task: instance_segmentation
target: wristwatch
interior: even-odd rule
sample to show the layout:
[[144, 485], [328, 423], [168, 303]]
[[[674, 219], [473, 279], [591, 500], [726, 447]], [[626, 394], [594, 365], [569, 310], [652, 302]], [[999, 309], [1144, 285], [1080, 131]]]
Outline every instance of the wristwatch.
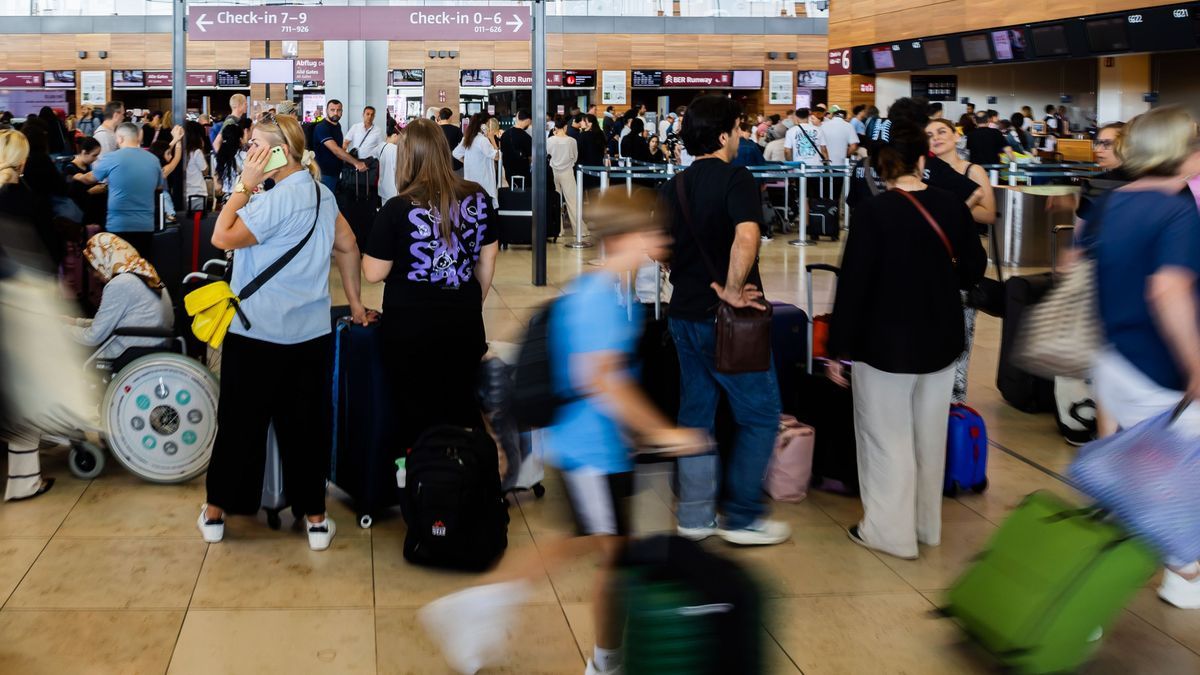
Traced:
[[233, 186], [233, 194], [245, 194], [249, 195], [251, 191], [243, 182], [239, 181]]

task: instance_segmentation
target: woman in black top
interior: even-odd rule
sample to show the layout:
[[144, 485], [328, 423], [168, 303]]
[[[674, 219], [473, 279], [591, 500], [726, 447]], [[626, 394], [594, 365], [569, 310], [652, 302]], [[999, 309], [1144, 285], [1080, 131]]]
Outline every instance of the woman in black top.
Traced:
[[924, 129], [908, 122], [892, 126], [890, 144], [880, 148], [876, 166], [890, 189], [855, 208], [843, 258], [828, 347], [833, 358], [826, 367], [831, 380], [848, 387], [843, 360], [854, 361], [852, 372], [857, 449], [864, 517], [849, 533], [856, 543], [902, 558], [917, 558], [919, 543], [934, 546], [940, 543], [942, 490], [944, 477], [947, 419], [954, 379], [954, 363], [963, 350], [965, 336], [960, 291], [978, 282], [986, 267], [986, 255], [976, 235], [970, 211], [959, 197], [921, 181], [929, 145]]
[[644, 136], [644, 124], [640, 118], [634, 117], [628, 121], [629, 132], [620, 142], [620, 153], [623, 158], [646, 162], [650, 162], [650, 157], [647, 142]]
[[101, 147], [98, 141], [90, 137], [83, 137], [80, 142], [80, 150], [71, 161], [64, 166], [63, 174], [67, 182], [70, 195], [83, 212], [83, 225], [99, 225], [106, 222], [107, 185], [102, 183], [92, 186], [74, 180], [75, 176], [89, 173], [100, 155]]
[[658, 164], [664, 164], [668, 163], [668, 158], [663, 148], [658, 136], [652, 136], [647, 140], [648, 154], [648, 161]]
[[385, 281], [382, 326], [385, 343], [385, 364], [396, 395], [396, 451], [409, 449], [423, 431], [437, 424], [479, 426], [481, 418], [475, 394], [480, 359], [487, 351], [482, 311], [495, 269], [498, 218], [486, 190], [479, 185], [454, 176], [445, 135], [432, 121], [420, 119], [407, 126], [404, 150], [399, 156], [396, 180], [398, 194], [386, 203], [377, 216], [363, 262], [364, 277], [371, 282]]
[[[607, 143], [603, 132], [595, 115], [587, 114], [584, 119], [577, 144], [578, 148], [578, 157], [577, 162], [578, 166], [594, 167], [603, 166], [607, 149]], [[585, 174], [583, 178], [585, 190], [598, 187], [600, 183], [600, 177]]]

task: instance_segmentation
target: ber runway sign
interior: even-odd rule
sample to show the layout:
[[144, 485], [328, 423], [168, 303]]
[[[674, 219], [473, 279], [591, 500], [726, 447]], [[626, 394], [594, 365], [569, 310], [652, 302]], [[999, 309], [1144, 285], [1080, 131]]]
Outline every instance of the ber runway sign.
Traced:
[[529, 8], [513, 6], [405, 7], [275, 5], [267, 6], [221, 6], [195, 5], [188, 8], [188, 39], [196, 41], [265, 40], [462, 40], [521, 41], [531, 39]]

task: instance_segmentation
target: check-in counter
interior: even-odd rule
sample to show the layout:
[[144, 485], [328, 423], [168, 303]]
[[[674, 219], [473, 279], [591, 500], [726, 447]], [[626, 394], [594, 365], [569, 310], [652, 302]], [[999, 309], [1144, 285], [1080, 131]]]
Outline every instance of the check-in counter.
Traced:
[[1052, 229], [1060, 225], [1072, 225], [1075, 219], [1074, 212], [1080, 187], [1067, 185], [1039, 185], [1035, 186], [1001, 186], [995, 188], [999, 215], [995, 229], [1001, 265], [1009, 267], [1048, 267], [1051, 261]]

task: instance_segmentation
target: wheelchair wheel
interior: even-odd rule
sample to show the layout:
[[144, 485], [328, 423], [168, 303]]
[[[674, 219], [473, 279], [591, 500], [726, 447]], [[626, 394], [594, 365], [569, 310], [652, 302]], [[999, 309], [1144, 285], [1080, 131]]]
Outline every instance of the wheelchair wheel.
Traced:
[[138, 358], [116, 374], [107, 389], [100, 409], [112, 455], [130, 472], [150, 482], [163, 483], [179, 483], [191, 480], [206, 471], [217, 429], [217, 382], [205, 367], [193, 359], [173, 353], [157, 353]]
[[99, 447], [89, 442], [83, 441], [72, 445], [69, 452], [68, 463], [69, 469], [75, 477], [84, 480], [94, 479], [102, 473], [106, 463], [106, 459], [103, 450]]

